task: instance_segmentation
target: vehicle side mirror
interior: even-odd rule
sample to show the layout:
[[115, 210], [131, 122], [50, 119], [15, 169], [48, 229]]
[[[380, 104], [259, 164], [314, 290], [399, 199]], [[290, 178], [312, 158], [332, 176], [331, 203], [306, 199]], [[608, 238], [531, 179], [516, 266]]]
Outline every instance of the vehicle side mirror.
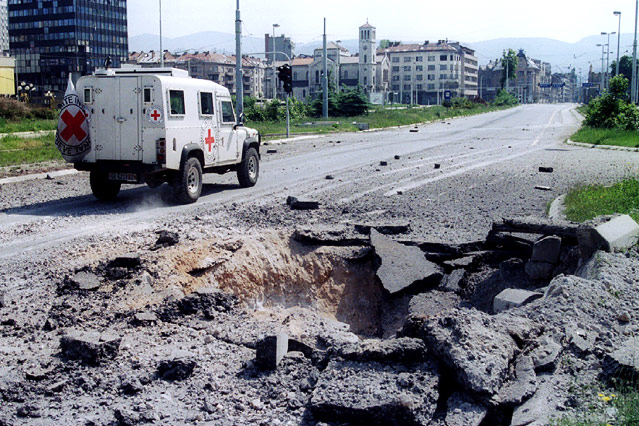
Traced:
[[238, 118], [237, 122], [233, 127], [234, 131], [237, 127], [241, 127], [244, 125], [244, 121], [245, 117], [244, 118], [244, 113], [241, 113]]

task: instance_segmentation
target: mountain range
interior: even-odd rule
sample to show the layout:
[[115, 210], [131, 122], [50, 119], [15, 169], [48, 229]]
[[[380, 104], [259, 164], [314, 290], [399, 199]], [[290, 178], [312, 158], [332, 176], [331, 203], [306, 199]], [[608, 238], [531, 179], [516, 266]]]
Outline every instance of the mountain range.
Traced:
[[[601, 70], [601, 49], [595, 44], [607, 42], [607, 37], [599, 35], [586, 37], [574, 44], [548, 38], [503, 38], [462, 44], [474, 49], [481, 66], [502, 56], [503, 49], [511, 48], [516, 51], [523, 49], [528, 57], [539, 59], [552, 65], [553, 72], [568, 72], [573, 68], [579, 75], [580, 69], [585, 77], [591, 64], [595, 72]], [[219, 53], [235, 54], [235, 35], [221, 32], [201, 32], [177, 38], [163, 38], [163, 48], [172, 52], [213, 51]], [[159, 36], [150, 34], [129, 37], [129, 51], [159, 50]], [[242, 38], [243, 52], [262, 58], [265, 47], [263, 38], [248, 36]], [[295, 54], [313, 55], [314, 49], [323, 47], [321, 40], [308, 43], [296, 43]], [[621, 38], [621, 54], [632, 54], [633, 34], [623, 34]], [[346, 48], [353, 54], [358, 53], [358, 39], [339, 41], [340, 45]], [[617, 42], [616, 35], [610, 38], [610, 50], [616, 52]], [[610, 53], [610, 64], [616, 59], [616, 53]], [[416, 43], [413, 41], [403, 41], [407, 43]]]

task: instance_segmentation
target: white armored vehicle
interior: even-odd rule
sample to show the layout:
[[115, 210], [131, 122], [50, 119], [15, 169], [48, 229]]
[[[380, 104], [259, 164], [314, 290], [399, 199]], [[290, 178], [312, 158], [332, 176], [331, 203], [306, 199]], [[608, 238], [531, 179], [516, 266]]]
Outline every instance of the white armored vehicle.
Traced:
[[91, 146], [82, 158], [72, 160], [76, 169], [90, 172], [90, 182], [93, 193], [98, 199], [113, 199], [118, 195], [122, 183], [145, 183], [154, 188], [167, 181], [173, 188], [176, 201], [183, 203], [193, 203], [199, 198], [202, 188], [202, 174], [236, 171], [240, 185], [247, 188], [256, 184], [259, 174], [260, 136], [256, 130], [244, 127], [236, 119], [229, 90], [211, 81], [190, 78], [185, 70], [173, 69], [147, 69], [131, 67], [96, 71], [93, 75], [80, 78], [77, 83], [77, 92], [88, 118], [88, 132]]

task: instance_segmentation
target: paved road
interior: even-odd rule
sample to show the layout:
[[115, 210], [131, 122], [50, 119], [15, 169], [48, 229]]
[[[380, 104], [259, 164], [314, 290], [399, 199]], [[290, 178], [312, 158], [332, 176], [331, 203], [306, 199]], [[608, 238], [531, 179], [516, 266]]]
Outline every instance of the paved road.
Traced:
[[[580, 120], [572, 104], [520, 106], [514, 109], [420, 126], [416, 133], [405, 128], [377, 132], [334, 135], [277, 146], [278, 154], [264, 155], [260, 180], [256, 188], [239, 189], [234, 175], [207, 175], [202, 198], [193, 206], [173, 206], [165, 202], [168, 195], [166, 189], [152, 190], [145, 187], [130, 187], [122, 191], [117, 203], [99, 203], [90, 194], [86, 174], [2, 185], [0, 191], [0, 244], [0, 259], [18, 260], [44, 249], [51, 249], [82, 237], [108, 235], [116, 230], [133, 229], [196, 215], [209, 214], [232, 206], [236, 216], [251, 215], [252, 206], [259, 205], [266, 209], [264, 224], [290, 223], [292, 219], [283, 202], [288, 194], [319, 199], [325, 207], [313, 220], [335, 221], [365, 217], [372, 220], [407, 219], [412, 221], [414, 236], [427, 239], [456, 241], [476, 238], [484, 234], [491, 221], [502, 216], [525, 214], [542, 214], [548, 201], [572, 185], [584, 182], [611, 181], [628, 173], [628, 168], [637, 167], [637, 154], [608, 152], [568, 146], [562, 143], [578, 128]], [[537, 169], [541, 165], [554, 167], [557, 172], [547, 175], [538, 174]], [[538, 184], [553, 187], [550, 193], [533, 189]], [[380, 161], [388, 161], [388, 166], [380, 166]], [[324, 179], [329, 174], [335, 176], [333, 180]]]

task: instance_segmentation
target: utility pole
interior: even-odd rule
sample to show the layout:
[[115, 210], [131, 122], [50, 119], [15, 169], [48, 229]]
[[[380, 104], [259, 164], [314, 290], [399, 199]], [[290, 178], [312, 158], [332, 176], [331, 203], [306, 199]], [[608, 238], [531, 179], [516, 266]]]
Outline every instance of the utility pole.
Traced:
[[240, 8], [240, 1], [237, 0], [236, 19], [236, 107], [237, 111], [236, 124], [242, 124], [241, 116], [243, 115], [243, 81], [242, 60], [241, 37], [242, 34]]
[[273, 76], [272, 80], [273, 88], [273, 99], [277, 99], [277, 95], [276, 72], [276, 67], [275, 63], [276, 59], [275, 36], [275, 28], [279, 27], [279, 24], [273, 24], [273, 35], [271, 40], [271, 44], [272, 48], [270, 50], [273, 52], [271, 57], [272, 61], [272, 68]]
[[160, 47], [161, 65], [162, 69], [164, 66], [164, 55], [163, 50], [162, 29], [162, 7], [161, 0], [159, 0], [159, 20], [160, 40]]
[[621, 13], [620, 11], [616, 11], [615, 10], [614, 15], [619, 17], [618, 22], [618, 33], [617, 31], [618, 39], [617, 55], [616, 66], [616, 74], [614, 75], [618, 76], [619, 75], [620, 57], [620, 37], [621, 33], [620, 28], [621, 17]]
[[631, 101], [637, 105], [637, 28], [639, 16], [639, 0], [636, 1], [635, 26], [633, 48], [632, 76], [631, 91]]
[[324, 18], [323, 48], [323, 77], [322, 81], [323, 83], [323, 117], [328, 119], [328, 76], [327, 53], [327, 47], [326, 24], [326, 18]]

